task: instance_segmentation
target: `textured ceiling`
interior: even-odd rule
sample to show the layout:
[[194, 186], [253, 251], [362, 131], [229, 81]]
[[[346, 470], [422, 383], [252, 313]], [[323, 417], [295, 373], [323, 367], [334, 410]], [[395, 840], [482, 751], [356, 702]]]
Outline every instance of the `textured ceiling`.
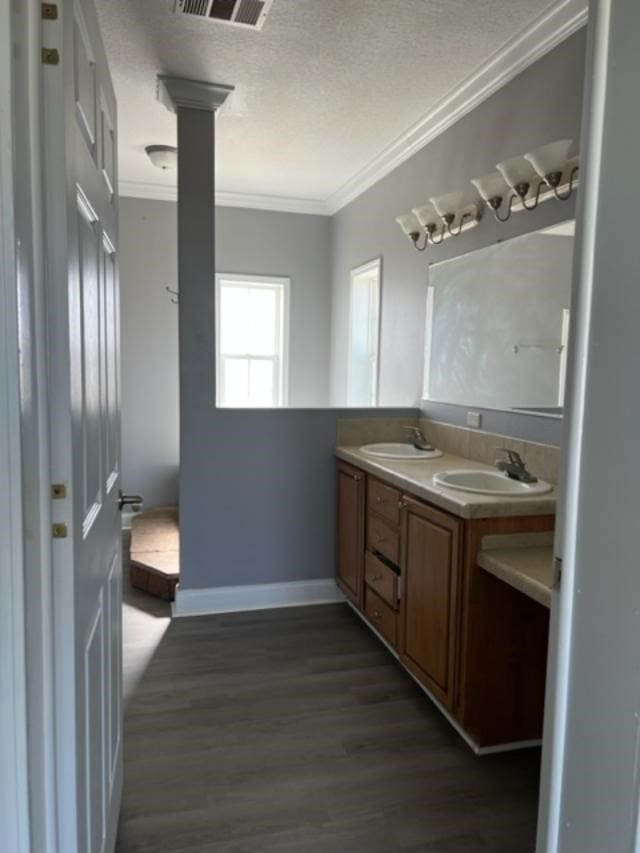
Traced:
[[161, 73], [235, 85], [235, 89], [217, 119], [217, 184], [220, 191], [325, 199], [428, 112], [430, 107], [550, 5], [550, 0], [275, 0], [262, 31], [251, 31], [173, 13], [174, 0], [96, 0], [117, 96], [119, 112], [120, 180], [173, 185], [176, 173], [162, 173], [149, 163], [143, 149], [148, 144], [176, 144], [175, 117], [156, 101], [156, 75]]

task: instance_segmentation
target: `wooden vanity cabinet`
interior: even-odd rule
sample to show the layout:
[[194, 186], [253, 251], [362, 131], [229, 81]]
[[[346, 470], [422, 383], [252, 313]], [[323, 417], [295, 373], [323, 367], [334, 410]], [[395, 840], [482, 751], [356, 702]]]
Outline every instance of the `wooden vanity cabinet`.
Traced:
[[462, 522], [456, 518], [419, 501], [405, 497], [403, 504], [402, 545], [401, 571], [403, 590], [401, 609], [399, 649], [402, 662], [435, 697], [449, 710], [453, 708], [455, 692], [456, 640], [458, 634], [458, 594], [461, 562]]
[[549, 610], [477, 566], [476, 559], [484, 535], [544, 532], [554, 530], [555, 516], [532, 516], [477, 519], [465, 521], [460, 593], [460, 614], [454, 715], [461, 726], [480, 747], [540, 740], [542, 736], [549, 627]]
[[549, 531], [554, 528], [554, 516], [510, 517], [466, 520], [407, 495], [341, 460], [338, 465], [338, 520], [337, 583], [358, 611], [397, 653], [402, 664], [449, 713], [476, 748], [538, 740], [542, 734], [549, 613], [547, 609], [478, 567], [477, 556], [484, 535]]
[[338, 509], [337, 534], [336, 581], [341, 590], [358, 608], [362, 609], [364, 600], [364, 550], [366, 477], [361, 471], [345, 463], [339, 462], [337, 472], [337, 497]]

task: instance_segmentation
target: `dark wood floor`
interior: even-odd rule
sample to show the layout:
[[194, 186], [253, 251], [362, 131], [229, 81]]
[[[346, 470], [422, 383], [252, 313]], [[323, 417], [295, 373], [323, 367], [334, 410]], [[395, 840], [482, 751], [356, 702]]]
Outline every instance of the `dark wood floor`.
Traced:
[[[475, 757], [424, 695], [345, 604], [184, 619], [167, 622], [164, 607], [129, 590], [125, 629], [125, 669], [128, 665], [130, 695], [125, 724], [125, 784], [117, 853], [258, 853], [361, 853], [402, 851], [530, 853], [534, 848], [539, 759], [537, 750], [482, 758]], [[145, 645], [143, 615], [154, 619]]]

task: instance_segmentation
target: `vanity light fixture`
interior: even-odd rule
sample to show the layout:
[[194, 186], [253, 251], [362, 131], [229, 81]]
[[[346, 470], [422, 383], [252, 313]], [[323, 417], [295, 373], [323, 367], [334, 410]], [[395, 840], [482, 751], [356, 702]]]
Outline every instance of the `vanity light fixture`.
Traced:
[[152, 164], [163, 171], [170, 171], [177, 168], [177, 148], [172, 146], [164, 145], [151, 145], [144, 148]]
[[396, 220], [400, 226], [404, 234], [410, 238], [418, 251], [422, 252], [427, 248], [429, 236], [425, 233], [425, 239], [422, 247], [418, 244], [423, 231], [421, 224], [413, 212], [405, 215], [398, 216]]
[[[578, 158], [567, 159], [572, 144], [572, 140], [560, 140], [523, 155], [532, 165], [538, 175], [542, 177], [557, 199], [566, 200], [570, 197], [573, 191], [575, 178], [579, 169]], [[569, 187], [565, 193], [559, 192], [559, 188], [563, 182], [563, 176]]]
[[[429, 200], [445, 225], [446, 231], [449, 236], [459, 236], [463, 231], [477, 224], [481, 218], [481, 208], [478, 203], [464, 204], [465, 192], [448, 193], [439, 197], [433, 197]], [[452, 228], [457, 221], [457, 226]]]
[[[568, 159], [573, 140], [565, 139], [549, 143], [523, 155], [510, 158], [498, 164], [495, 171], [471, 181], [483, 200], [492, 211], [497, 222], [506, 222], [514, 212], [521, 210], [533, 211], [543, 202], [553, 198], [564, 201], [570, 198], [577, 185], [577, 176], [579, 172], [579, 157]], [[448, 238], [457, 236], [478, 224], [482, 216], [482, 203], [478, 201], [465, 202], [466, 192], [457, 192], [430, 198], [429, 202], [396, 219], [403, 231], [412, 241], [417, 250], [423, 252], [429, 244], [438, 245]], [[424, 242], [420, 244], [420, 239], [424, 234]]]
[[[517, 156], [497, 164], [497, 169], [502, 175], [505, 181], [516, 195], [514, 202], [519, 200], [523, 208], [530, 211], [535, 210], [539, 203], [541, 188], [544, 184], [538, 177], [531, 163], [523, 156]], [[527, 198], [535, 180], [538, 184], [532, 202], [527, 203]], [[509, 215], [513, 210], [511, 202], [509, 208]]]
[[442, 222], [438, 223], [439, 216], [433, 205], [430, 202], [417, 208], [413, 208], [412, 212], [426, 233], [428, 239], [434, 245], [439, 245], [445, 239], [445, 229]]
[[499, 210], [502, 204], [504, 196], [509, 192], [509, 188], [501, 172], [495, 171], [480, 178], [472, 179], [471, 182], [476, 188], [484, 200], [493, 212], [496, 219], [501, 222], [507, 221], [511, 214], [511, 207], [514, 196], [510, 196], [507, 215], [503, 217], [499, 214]]

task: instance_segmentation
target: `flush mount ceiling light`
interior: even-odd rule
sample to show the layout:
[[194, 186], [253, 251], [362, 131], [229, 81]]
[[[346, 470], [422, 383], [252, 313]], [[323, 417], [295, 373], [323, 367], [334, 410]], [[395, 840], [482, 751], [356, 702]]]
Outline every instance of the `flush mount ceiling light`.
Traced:
[[177, 148], [172, 146], [162, 145], [150, 145], [145, 148], [146, 153], [154, 166], [164, 171], [173, 170], [177, 168]]
[[573, 141], [565, 139], [549, 143], [525, 154], [510, 158], [498, 164], [495, 171], [471, 181], [481, 198], [470, 199], [466, 192], [458, 192], [430, 198], [429, 202], [396, 219], [403, 231], [412, 241], [417, 251], [424, 251], [429, 243], [439, 245], [445, 239], [458, 236], [481, 221], [483, 202], [491, 209], [497, 222], [506, 222], [514, 212], [535, 210], [539, 204], [552, 198], [562, 201], [568, 200], [576, 188], [579, 169], [579, 157], [568, 158]]

